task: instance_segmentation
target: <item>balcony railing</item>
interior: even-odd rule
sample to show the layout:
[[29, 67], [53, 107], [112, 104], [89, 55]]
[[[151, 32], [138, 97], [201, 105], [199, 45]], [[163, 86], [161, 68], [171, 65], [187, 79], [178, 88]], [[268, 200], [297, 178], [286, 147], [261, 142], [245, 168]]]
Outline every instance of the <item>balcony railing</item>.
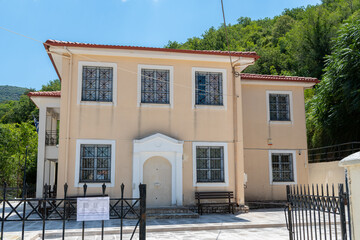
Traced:
[[47, 130], [45, 136], [45, 145], [48, 146], [54, 146], [58, 145], [59, 141], [59, 135], [57, 130]]
[[323, 147], [311, 149], [308, 150], [308, 163], [325, 162], [338, 161], [352, 154], [353, 153], [360, 151], [360, 142], [348, 142], [350, 143], [346, 143], [335, 145]]

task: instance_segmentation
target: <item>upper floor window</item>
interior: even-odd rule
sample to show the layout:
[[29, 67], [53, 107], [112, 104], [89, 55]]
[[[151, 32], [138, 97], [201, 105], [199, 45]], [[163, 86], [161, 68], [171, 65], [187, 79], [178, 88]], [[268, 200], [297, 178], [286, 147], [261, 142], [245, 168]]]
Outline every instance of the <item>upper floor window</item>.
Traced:
[[292, 111], [291, 109], [292, 105], [291, 100], [292, 102], [292, 93], [288, 91], [267, 91], [268, 114], [268, 121], [279, 121], [288, 122], [292, 121]]
[[170, 70], [164, 69], [141, 69], [141, 103], [167, 104], [171, 103], [170, 102]]
[[82, 77], [82, 95], [81, 100], [84, 101], [110, 102], [112, 102], [113, 98], [113, 69], [114, 68], [110, 67], [83, 66]]
[[81, 144], [80, 169], [80, 182], [110, 182], [111, 178], [111, 145]]
[[223, 74], [220, 72], [211, 72], [195, 71], [195, 105], [223, 105]]
[[97, 105], [97, 104], [110, 105], [116, 105], [117, 91], [116, 89], [117, 85], [117, 66], [115, 63], [103, 62], [88, 62], [78, 61], [78, 68], [78, 104]]

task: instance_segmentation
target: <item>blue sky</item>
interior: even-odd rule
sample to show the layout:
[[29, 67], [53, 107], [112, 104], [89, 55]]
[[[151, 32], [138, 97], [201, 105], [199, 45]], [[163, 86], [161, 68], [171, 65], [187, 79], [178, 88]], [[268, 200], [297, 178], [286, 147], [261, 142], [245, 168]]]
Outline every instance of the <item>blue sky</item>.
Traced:
[[[0, 0], [0, 27], [14, 31], [43, 42], [50, 39], [107, 44], [111, 44], [156, 47], [162, 47], [167, 44], [169, 40], [183, 42], [189, 37], [199, 36], [212, 26], [217, 27], [222, 23], [221, 0], [63, 0], [59, 1], [49, 0]], [[57, 76], [41, 43], [0, 29], [0, 85], [8, 85], [39, 89], [50, 80], [56, 79]], [[239, 17], [249, 17], [253, 19], [278, 16], [286, 8], [319, 4], [321, 0], [253, 0], [249, 1], [233, 0], [223, 0], [224, 4], [227, 23], [234, 24]]]

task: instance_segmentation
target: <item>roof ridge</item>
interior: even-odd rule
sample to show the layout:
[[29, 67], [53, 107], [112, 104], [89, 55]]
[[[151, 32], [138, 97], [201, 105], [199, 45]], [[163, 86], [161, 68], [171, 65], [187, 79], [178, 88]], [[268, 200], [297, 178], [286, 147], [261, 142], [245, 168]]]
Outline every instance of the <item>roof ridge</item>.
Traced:
[[240, 74], [243, 79], [258, 80], [266, 80], [289, 81], [308, 82], [312, 82], [319, 83], [320, 81], [316, 78], [311, 77], [295, 76], [274, 75], [257, 74], [251, 73], [250, 73], [242, 73]]

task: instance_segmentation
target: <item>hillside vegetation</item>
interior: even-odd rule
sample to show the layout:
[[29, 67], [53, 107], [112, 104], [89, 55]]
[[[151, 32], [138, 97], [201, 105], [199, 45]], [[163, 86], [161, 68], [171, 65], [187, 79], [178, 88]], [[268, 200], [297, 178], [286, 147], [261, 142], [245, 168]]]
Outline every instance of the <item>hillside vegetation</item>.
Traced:
[[[360, 104], [353, 101], [346, 101], [342, 102], [343, 98], [360, 99], [360, 88], [359, 77], [360, 69], [359, 62], [360, 55], [356, 35], [360, 34], [356, 28], [359, 24], [360, 12], [360, 0], [323, 0], [321, 4], [314, 6], [301, 7], [292, 9], [285, 9], [282, 14], [273, 18], [268, 18], [257, 20], [253, 20], [247, 17], [240, 17], [235, 25], [227, 25], [229, 49], [227, 45], [225, 30], [223, 25], [217, 28], [212, 27], [199, 37], [192, 37], [182, 44], [172, 40], [164, 47], [180, 49], [214, 50], [255, 51], [261, 56], [255, 65], [248, 67], [244, 72], [263, 74], [314, 77], [331, 82], [333, 89], [323, 83], [305, 93], [306, 103], [308, 138], [309, 148], [350, 141], [359, 140], [360, 127], [356, 127], [354, 132], [352, 117], [360, 115]], [[359, 74], [347, 74], [343, 67], [345, 63], [347, 67], [353, 66], [352, 72], [356, 72]], [[343, 56], [336, 64], [334, 54], [339, 55], [339, 51]], [[343, 91], [335, 91], [334, 86], [340, 87]], [[337, 78], [339, 74], [343, 74], [341, 80]], [[337, 126], [341, 123], [342, 130]], [[350, 107], [344, 104], [354, 104]], [[337, 67], [336, 73], [333, 66]], [[333, 77], [329, 81], [331, 73]], [[345, 40], [345, 44], [340, 43]], [[328, 98], [329, 93], [332, 97]]]
[[1, 103], [5, 101], [12, 100], [19, 100], [21, 95], [28, 89], [20, 87], [13, 86], [3, 85], [5, 86], [0, 86], [0, 103]]

